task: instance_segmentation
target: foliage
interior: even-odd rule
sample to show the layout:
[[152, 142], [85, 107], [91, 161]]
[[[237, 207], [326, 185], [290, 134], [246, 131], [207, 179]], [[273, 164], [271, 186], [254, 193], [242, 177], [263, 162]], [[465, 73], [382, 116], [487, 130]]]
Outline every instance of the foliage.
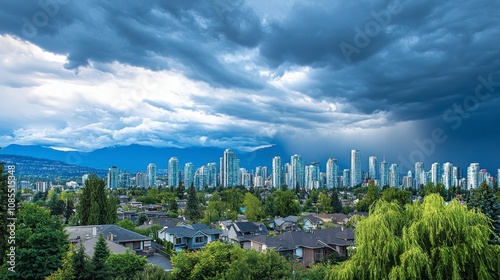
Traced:
[[402, 206], [411, 202], [411, 197], [412, 193], [410, 191], [406, 190], [397, 189], [396, 187], [389, 187], [391, 188], [384, 189], [382, 192], [382, 197], [380, 197], [388, 202], [390, 202], [394, 201], [398, 203]]
[[79, 278], [75, 278], [75, 271], [73, 268], [72, 263], [73, 253], [70, 249], [66, 254], [63, 260], [63, 264], [61, 268], [54, 272], [52, 274], [45, 278], [45, 280], [66, 280], [81, 279]]
[[193, 185], [191, 185], [188, 190], [188, 194], [185, 211], [185, 215], [191, 220], [195, 221], [199, 219], [201, 216], [198, 203], [198, 199], [197, 198], [195, 189]]
[[319, 194], [319, 196], [318, 201], [316, 205], [319, 213], [330, 213], [333, 211], [331, 206], [332, 202], [330, 197], [324, 192], [323, 192]]
[[500, 244], [500, 204], [496, 195], [493, 188], [489, 187], [487, 183], [483, 182], [480, 188], [472, 191], [472, 195], [467, 203], [468, 209], [476, 208], [488, 217], [491, 221], [491, 227], [494, 233], [490, 238], [490, 242], [496, 244]]
[[109, 270], [106, 264], [106, 261], [110, 255], [110, 253], [103, 235], [99, 234], [98, 240], [94, 248], [94, 253], [90, 261], [90, 268], [92, 279], [97, 280], [103, 280], [108, 279], [109, 275]]
[[342, 213], [343, 209], [342, 203], [340, 199], [336, 190], [333, 190], [331, 194], [331, 204], [333, 213]]
[[63, 215], [65, 210], [65, 208], [66, 206], [64, 201], [60, 199], [58, 194], [53, 194], [55, 195], [52, 195], [48, 202], [48, 206], [50, 210], [51, 215]]
[[72, 199], [67, 199], [65, 203], [65, 207], [64, 212], [65, 223], [68, 224], [69, 222], [69, 221], [74, 214], [74, 203]]
[[246, 193], [244, 198], [243, 205], [245, 208], [245, 215], [248, 221], [253, 222], [257, 221], [261, 218], [263, 214], [262, 207], [262, 202], [256, 197], [250, 193], [248, 193], [250, 192]]
[[137, 221], [137, 225], [140, 225], [138, 226], [145, 224], [148, 220], [146, 215], [144, 214], [140, 214]]
[[420, 188], [418, 192], [420, 196], [427, 196], [427, 195], [435, 193], [440, 195], [444, 198], [446, 198], [447, 194], [446, 195], [446, 190], [445, 186], [441, 183], [434, 185], [431, 181], [424, 186]]
[[135, 223], [128, 219], [124, 219], [115, 224], [126, 229], [131, 230], [133, 231], [136, 227]]
[[290, 215], [298, 215], [301, 211], [300, 205], [295, 192], [291, 190], [285, 191], [277, 190], [267, 197], [266, 202], [266, 213], [271, 216], [277, 216], [286, 217]]
[[106, 265], [109, 269], [110, 275], [118, 279], [134, 279], [135, 275], [141, 273], [147, 262], [146, 257], [139, 256], [134, 253], [127, 250], [127, 253], [117, 254], [112, 254], [108, 257], [106, 261]]
[[378, 187], [373, 184], [373, 182], [369, 182], [371, 183], [368, 185], [366, 194], [363, 199], [358, 202], [355, 207], [357, 211], [364, 212], [368, 212], [371, 205], [380, 198], [380, 192], [378, 191]]
[[292, 275], [292, 270], [287, 260], [276, 252], [271, 250], [260, 253], [254, 250], [246, 250], [235, 245], [225, 244], [218, 242], [213, 242], [200, 251], [191, 252], [183, 251], [172, 257], [172, 261], [174, 268], [170, 276], [171, 279], [269, 279], [290, 279]]
[[86, 182], [86, 185], [83, 189], [77, 207], [77, 212], [80, 219], [80, 225], [88, 225], [111, 224], [115, 223], [117, 219], [116, 211], [117, 209], [117, 199], [112, 195], [108, 200], [105, 189], [105, 182], [94, 174], [91, 174]]
[[72, 269], [76, 272], [75, 275], [75, 280], [85, 280], [90, 278], [89, 264], [89, 260], [87, 255], [86, 255], [84, 250], [84, 246], [80, 246], [76, 252], [72, 256], [71, 261], [71, 265]]
[[169, 273], [167, 272], [162, 268], [156, 265], [146, 264], [143, 269], [143, 270], [138, 273], [136, 273], [132, 279], [135, 280], [168, 280], [169, 278]]
[[0, 163], [0, 222], [0, 252], [3, 254], [0, 257], [0, 266], [4, 263], [5, 252], [7, 247], [7, 238], [8, 234], [7, 229], [8, 219], [7, 221], [8, 215], [7, 217], [8, 202], [7, 204], [9, 194], [8, 193], [8, 175], [5, 171], [3, 163]]
[[404, 208], [396, 202], [378, 201], [371, 210], [369, 216], [359, 221], [356, 230], [356, 248], [351, 258], [345, 262], [332, 268], [328, 274], [328, 279], [500, 279], [500, 246], [492, 245], [488, 243], [491, 230], [488, 223], [488, 219], [484, 214], [468, 209], [455, 200], [445, 206], [443, 198], [436, 194], [426, 196], [423, 203], [409, 204]]
[[16, 272], [10, 274], [8, 279], [43, 279], [48, 276], [62, 266], [62, 261], [68, 249], [68, 241], [60, 218], [55, 216], [50, 216], [50, 211], [35, 204], [24, 203], [17, 214], [16, 227]]

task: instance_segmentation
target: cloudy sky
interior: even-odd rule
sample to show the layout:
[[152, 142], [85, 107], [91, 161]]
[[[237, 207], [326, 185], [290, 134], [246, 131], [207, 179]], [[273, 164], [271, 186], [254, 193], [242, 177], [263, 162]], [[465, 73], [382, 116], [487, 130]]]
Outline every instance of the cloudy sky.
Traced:
[[451, 161], [464, 167], [471, 162], [477, 162], [494, 173], [500, 166], [500, 47], [500, 2], [496, 0], [446, 1], [322, 1], [289, 0], [141, 1], [85, 1], [55, 0], [23, 2], [7, 0], [0, 6], [0, 147], [11, 144], [40, 145], [62, 149], [88, 151], [108, 146], [136, 144], [179, 147], [202, 146], [231, 147], [242, 151], [275, 144], [283, 144], [290, 153], [301, 153], [312, 160], [319, 155], [329, 154], [333, 157], [348, 157], [351, 149], [360, 149], [364, 161], [371, 154], [406, 167], [419, 160], [426, 163]]

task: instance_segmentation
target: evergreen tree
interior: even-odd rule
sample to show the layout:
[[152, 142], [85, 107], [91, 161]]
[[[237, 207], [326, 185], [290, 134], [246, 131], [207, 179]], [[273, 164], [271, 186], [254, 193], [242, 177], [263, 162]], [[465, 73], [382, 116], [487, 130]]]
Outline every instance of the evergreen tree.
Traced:
[[58, 215], [63, 215], [65, 210], [65, 205], [64, 201], [59, 198], [59, 195], [55, 194], [53, 195], [52, 195], [48, 203], [48, 206], [51, 212], [51, 215], [55, 215], [60, 216]]
[[17, 213], [16, 228], [16, 262], [15, 273], [11, 273], [7, 279], [31, 279], [29, 280], [44, 279], [48, 276], [62, 266], [62, 261], [68, 249], [68, 241], [60, 218], [51, 215], [49, 210], [32, 203], [24, 203]]
[[91, 182], [87, 181], [86, 183], [86, 187], [92, 187], [91, 196], [91, 201], [90, 214], [88, 223], [91, 225], [107, 224], [108, 206], [108, 200], [106, 195], [105, 186], [105, 180], [97, 178], [96, 180], [92, 180]]
[[90, 211], [92, 202], [91, 198], [92, 186], [93, 186], [95, 181], [99, 179], [96, 174], [91, 174], [88, 178], [86, 182], [86, 186], [82, 189], [82, 192], [78, 200], [77, 211], [77, 212], [80, 219], [79, 225], [89, 225]]
[[74, 214], [74, 203], [72, 199], [67, 199], [64, 212], [65, 223], [68, 224], [69, 220]]
[[170, 205], [169, 210], [172, 212], [177, 212], [178, 210], [178, 204], [176, 199], [174, 199]]
[[75, 272], [75, 280], [85, 280], [90, 279], [88, 257], [85, 253], [83, 244], [78, 249], [73, 255], [71, 259], [71, 265], [73, 269]]
[[145, 266], [148, 262], [145, 257], [137, 255], [133, 252], [130, 252], [128, 248], [126, 253], [114, 254], [110, 255], [106, 261], [106, 265], [109, 269], [110, 273], [114, 277], [118, 279], [133, 279], [135, 275], [140, 275]]
[[194, 221], [201, 217], [200, 215], [197, 197], [196, 196], [196, 192], [194, 186], [192, 184], [188, 190], [188, 196], [187, 200], [185, 213], [188, 218]]
[[342, 213], [343, 208], [342, 203], [338, 196], [338, 194], [336, 190], [333, 190], [332, 192], [331, 199], [332, 205], [332, 209], [334, 213]]
[[467, 201], [467, 205], [469, 209], [476, 208], [486, 215], [487, 217], [491, 219], [491, 226], [494, 233], [491, 237], [490, 242], [494, 244], [500, 244], [500, 204], [496, 195], [493, 188], [489, 187], [486, 182], [482, 182], [481, 187], [478, 189], [473, 190], [468, 202]]
[[253, 222], [255, 222], [259, 220], [262, 215], [262, 204], [260, 200], [256, 197], [250, 193], [246, 193], [245, 196], [243, 204], [245, 208], [245, 215], [248, 221]]
[[109, 257], [110, 253], [103, 235], [99, 234], [98, 240], [94, 248], [94, 253], [92, 258], [90, 262], [90, 269], [93, 280], [107, 280], [109, 277], [109, 270], [106, 265], [106, 261]]
[[107, 203], [106, 218], [105, 223], [108, 224], [113, 224], [117, 222], [118, 220], [117, 209], [118, 211], [119, 200], [115, 195], [109, 194], [109, 196], [107, 199]]
[[374, 185], [372, 180], [369, 185], [367, 189], [367, 192], [364, 198], [356, 204], [356, 210], [363, 212], [368, 212], [371, 205], [380, 198], [380, 192], [378, 191], [378, 187]]

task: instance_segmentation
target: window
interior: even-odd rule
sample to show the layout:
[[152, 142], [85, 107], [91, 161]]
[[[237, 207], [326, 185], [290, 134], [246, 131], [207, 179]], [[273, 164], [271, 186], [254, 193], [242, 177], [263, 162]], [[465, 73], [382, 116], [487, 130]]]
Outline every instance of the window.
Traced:
[[204, 242], [204, 238], [201, 236], [197, 236], [199, 237], [195, 237], [195, 243], [203, 243]]
[[176, 238], [175, 240], [175, 244], [181, 244], [182, 242], [182, 238]]

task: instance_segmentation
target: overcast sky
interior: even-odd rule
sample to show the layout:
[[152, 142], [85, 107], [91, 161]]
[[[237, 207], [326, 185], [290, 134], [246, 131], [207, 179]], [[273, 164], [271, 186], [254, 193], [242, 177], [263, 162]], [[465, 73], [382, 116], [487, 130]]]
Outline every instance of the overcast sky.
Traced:
[[175, 147], [206, 146], [229, 147], [246, 151], [273, 144], [283, 144], [291, 154], [300, 153], [312, 159], [325, 154], [335, 157], [348, 157], [351, 149], [360, 149], [365, 170], [369, 154], [401, 165], [403, 170], [416, 161], [424, 161], [428, 170], [430, 163], [450, 161], [465, 168], [471, 162], [477, 162], [495, 174], [500, 165], [500, 0], [452, 1], [321, 1], [290, 0], [140, 1], [92, 1], [46, 0], [25, 2], [5, 0], [0, 7], [0, 147], [15, 143], [88, 151], [107, 146], [137, 144]]

